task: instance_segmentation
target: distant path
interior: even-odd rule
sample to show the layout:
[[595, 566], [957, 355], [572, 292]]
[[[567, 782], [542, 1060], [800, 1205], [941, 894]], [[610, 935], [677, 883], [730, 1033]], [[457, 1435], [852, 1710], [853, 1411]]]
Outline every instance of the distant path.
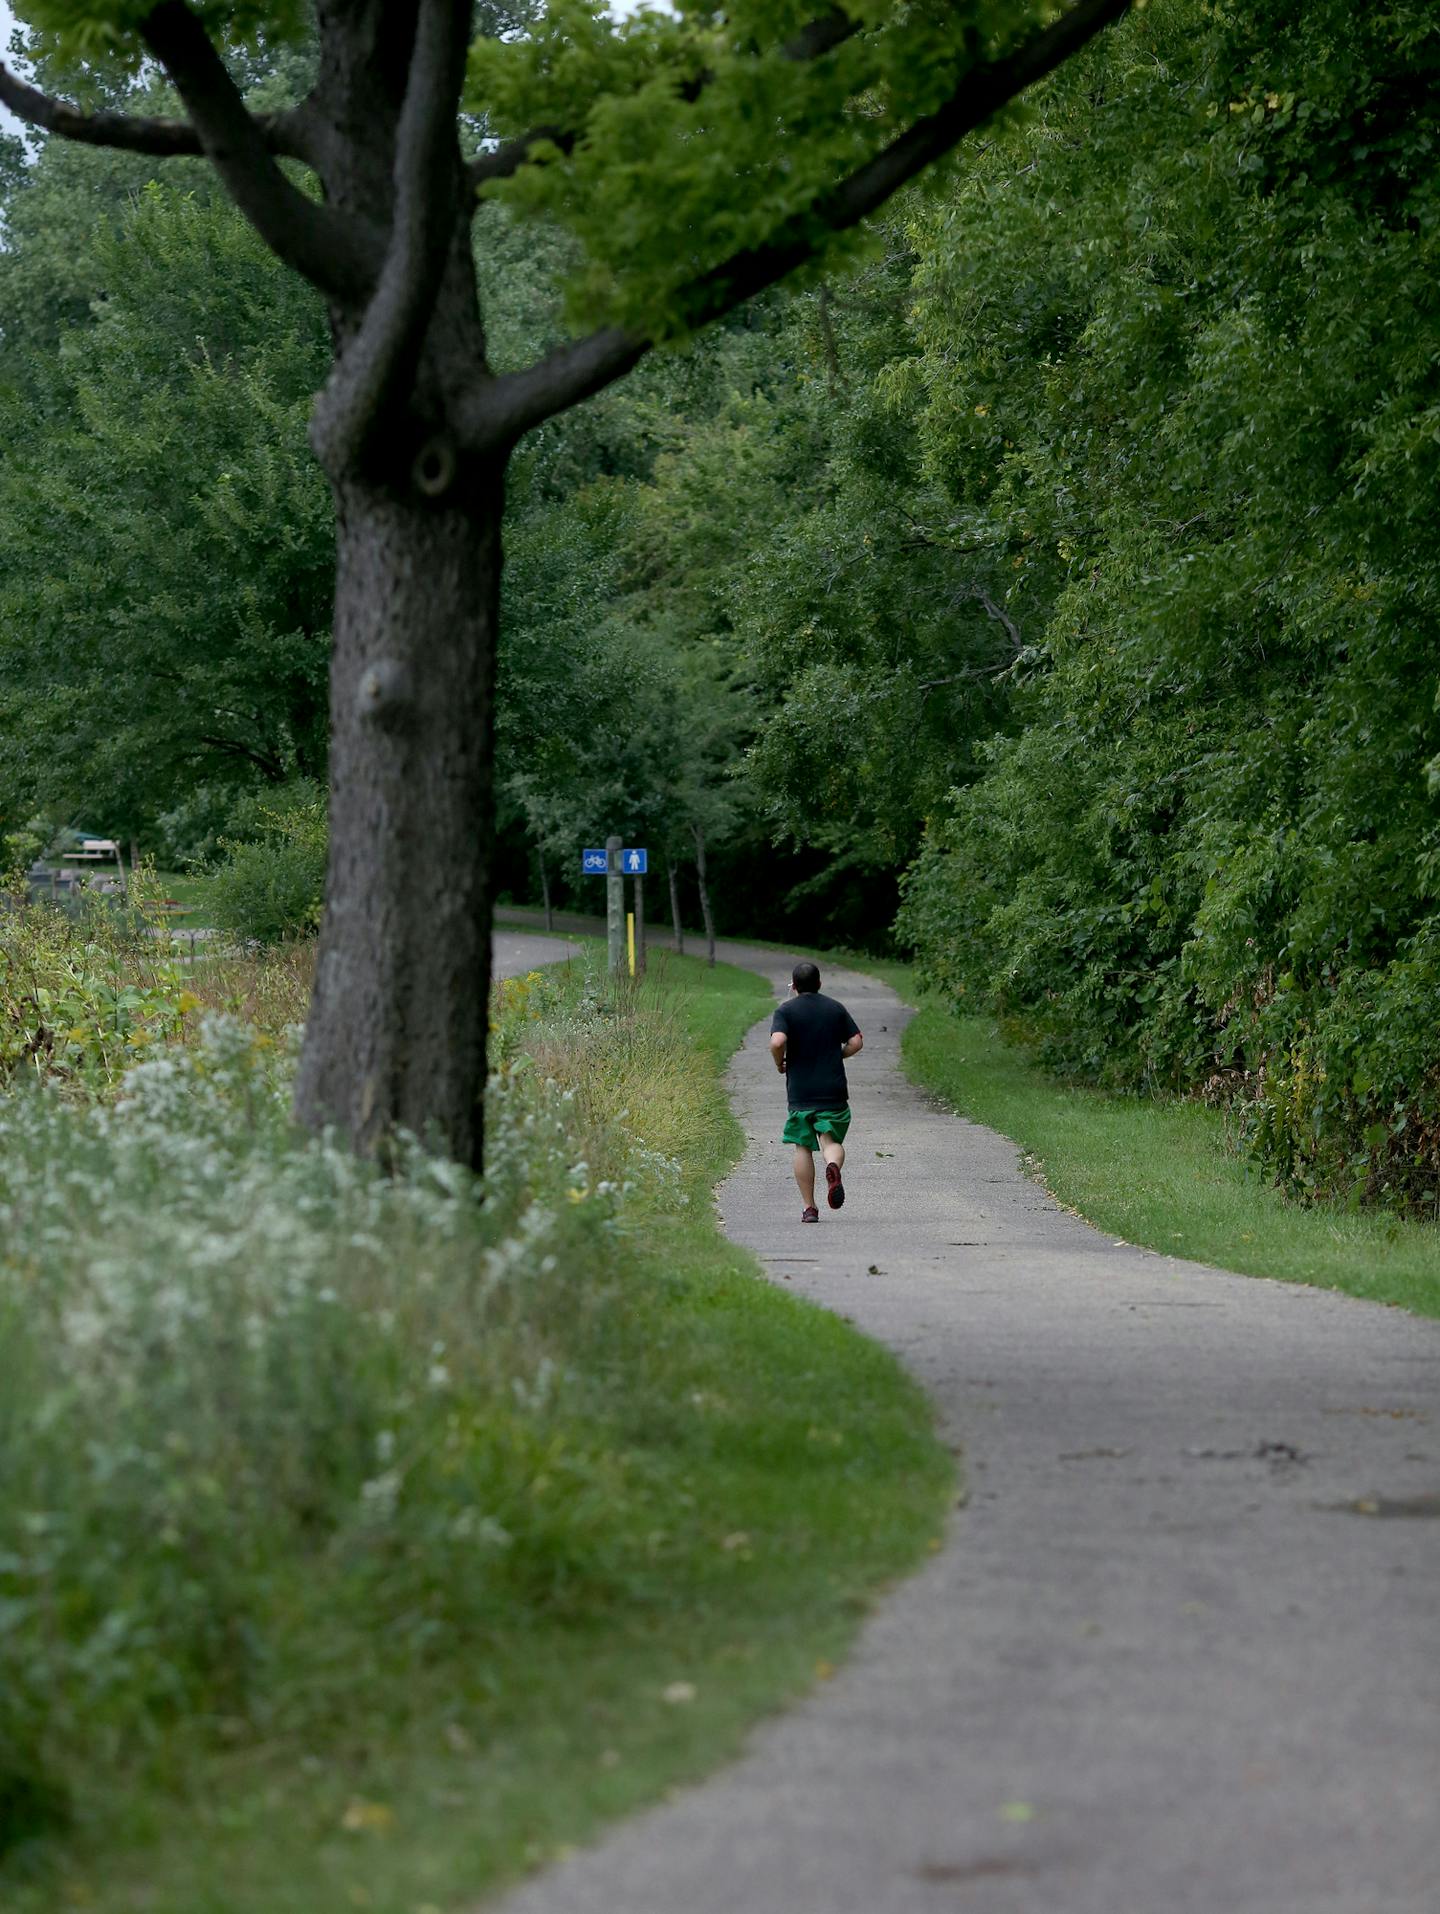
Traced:
[[[1311, 1914], [1436, 1914], [1440, 1847], [1440, 1425], [1440, 1325], [1328, 1293], [1236, 1276], [1117, 1245], [1065, 1212], [1018, 1171], [1013, 1144], [931, 1105], [900, 1073], [898, 1039], [909, 1012], [877, 981], [837, 970], [824, 980], [856, 1013], [867, 1047], [850, 1068], [855, 1109], [845, 1210], [803, 1227], [778, 1136], [781, 1092], [758, 1024], [732, 1069], [732, 1096], [751, 1145], [720, 1196], [726, 1229], [796, 1290], [840, 1312], [899, 1353], [933, 1394], [947, 1436], [963, 1443], [971, 1498], [933, 1561], [883, 1603], [838, 1678], [754, 1734], [745, 1757], [538, 1878], [502, 1904], [505, 1914]], [[784, 983], [788, 958], [727, 943], [718, 953]]]
[[580, 947], [577, 943], [561, 938], [512, 930], [505, 925], [497, 922], [492, 939], [492, 970], [496, 979], [523, 975], [536, 968], [579, 955]]

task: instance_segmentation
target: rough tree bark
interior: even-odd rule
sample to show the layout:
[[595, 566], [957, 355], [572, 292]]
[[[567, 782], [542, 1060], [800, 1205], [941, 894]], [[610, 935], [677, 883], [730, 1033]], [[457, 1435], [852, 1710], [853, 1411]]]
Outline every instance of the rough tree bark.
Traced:
[[493, 787], [491, 750], [500, 560], [500, 464], [474, 475], [465, 498], [453, 504], [406, 496], [403, 479], [391, 489], [352, 480], [338, 485], [337, 597], [332, 679], [331, 856], [321, 941], [297, 1093], [300, 1117], [316, 1125], [333, 1120], [367, 1151], [396, 1123], [412, 1129], [464, 1160], [478, 1162], [482, 1141], [492, 902]]
[[[376, 207], [388, 210], [389, 237], [372, 289], [363, 301], [331, 300], [336, 366], [313, 414], [311, 442], [332, 483], [337, 518], [337, 575], [331, 680], [330, 859], [316, 976], [296, 1090], [296, 1114], [312, 1128], [334, 1123], [368, 1154], [398, 1125], [477, 1168], [481, 1165], [493, 892], [493, 713], [507, 438], [467, 432], [461, 419], [486, 371], [485, 342], [470, 251], [471, 204], [455, 124], [471, 14], [466, 0], [422, 0], [405, 8], [379, 0], [319, 0], [320, 67], [310, 115], [326, 203], [360, 224]], [[365, 108], [365, 140], [344, 136], [359, 104]]]
[[[53, 136], [155, 156], [204, 155], [269, 248], [326, 297], [336, 364], [313, 415], [311, 442], [333, 488], [339, 531], [331, 702], [331, 856], [315, 991], [299, 1076], [296, 1112], [312, 1128], [334, 1123], [360, 1150], [375, 1151], [398, 1125], [475, 1166], [481, 1162], [493, 875], [493, 706], [504, 484], [508, 456], [522, 434], [623, 377], [651, 347], [647, 334], [609, 325], [504, 377], [489, 372], [469, 234], [478, 188], [520, 167], [538, 142], [569, 152], [587, 128], [548, 125], [463, 163], [457, 122], [473, 0], [315, 0], [319, 77], [311, 97], [283, 115], [251, 115], [199, 16], [182, 0], [165, 0], [133, 24], [143, 52], [168, 74], [187, 116], [173, 121], [82, 110], [41, 93], [0, 64], [0, 104]], [[1076, 0], [1010, 54], [959, 73], [950, 96], [756, 245], [703, 272], [680, 292], [689, 321], [698, 327], [772, 285], [813, 256], [825, 233], [845, 231], [1126, 10], [1129, 0]], [[831, 6], [781, 47], [785, 59], [819, 61], [866, 26]], [[702, 831], [695, 830], [697, 865], [710, 961], [715, 960]], [[318, 175], [324, 197], [312, 198], [276, 162], [297, 159]], [[683, 98], [700, 100], [713, 76], [686, 81]]]

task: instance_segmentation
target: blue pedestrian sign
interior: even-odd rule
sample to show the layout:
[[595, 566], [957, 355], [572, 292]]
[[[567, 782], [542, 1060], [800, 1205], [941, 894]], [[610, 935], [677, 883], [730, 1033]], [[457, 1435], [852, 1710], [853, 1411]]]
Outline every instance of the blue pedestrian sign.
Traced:
[[608, 854], [605, 848], [586, 848], [582, 850], [582, 874], [608, 874]]
[[642, 875], [647, 873], [647, 850], [643, 848], [627, 848], [621, 852], [621, 868], [626, 875]]

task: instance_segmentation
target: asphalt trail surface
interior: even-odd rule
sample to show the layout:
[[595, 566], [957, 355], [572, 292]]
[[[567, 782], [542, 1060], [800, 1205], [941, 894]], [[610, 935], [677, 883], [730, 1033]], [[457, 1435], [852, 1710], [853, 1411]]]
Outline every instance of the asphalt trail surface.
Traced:
[[563, 938], [538, 934], [528, 934], [497, 924], [492, 935], [492, 975], [498, 979], [520, 976], [548, 964], [579, 956], [580, 946]]
[[[780, 1133], [784, 1095], [759, 1024], [734, 1062], [730, 1088], [750, 1146], [719, 1198], [727, 1233], [759, 1254], [773, 1279], [840, 1313], [895, 1350], [932, 1393], [946, 1437], [963, 1447], [969, 1499], [926, 1568], [883, 1601], [842, 1673], [790, 1712], [761, 1726], [736, 1764], [627, 1822], [503, 1902], [506, 1914], [1394, 1914], [1436, 1914], [1440, 1894], [1440, 1324], [1307, 1288], [1240, 1277], [1114, 1243], [1062, 1209], [1022, 1173], [1006, 1139], [938, 1109], [903, 1079], [897, 1050], [907, 1012], [878, 981], [836, 970], [823, 986], [849, 1004], [867, 1040], [850, 1069], [853, 1109], [844, 1210], [803, 1227]], [[719, 954], [787, 984], [789, 958], [731, 944]]]

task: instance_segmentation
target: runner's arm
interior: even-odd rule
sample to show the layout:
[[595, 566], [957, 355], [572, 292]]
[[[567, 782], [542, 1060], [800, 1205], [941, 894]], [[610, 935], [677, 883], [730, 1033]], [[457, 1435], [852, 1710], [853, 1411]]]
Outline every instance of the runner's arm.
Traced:
[[849, 1059], [858, 1053], [863, 1047], [863, 1034], [858, 1030], [842, 1045], [841, 1054], [842, 1059]]
[[773, 1032], [770, 1038], [770, 1050], [777, 1069], [782, 1074], [786, 1074], [786, 1063], [787, 1037], [784, 1032]]

